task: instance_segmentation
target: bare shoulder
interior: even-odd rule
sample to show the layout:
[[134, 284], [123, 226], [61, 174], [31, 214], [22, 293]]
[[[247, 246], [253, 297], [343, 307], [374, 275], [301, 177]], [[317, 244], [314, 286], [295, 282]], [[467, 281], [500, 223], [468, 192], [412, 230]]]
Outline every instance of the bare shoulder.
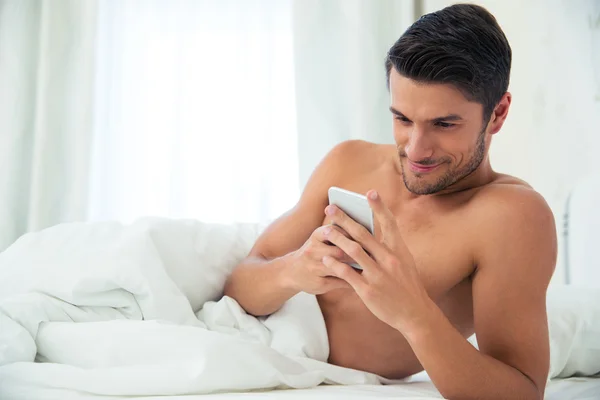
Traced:
[[348, 140], [336, 144], [322, 159], [313, 171], [304, 189], [298, 204], [306, 203], [309, 199], [320, 198], [319, 203], [326, 201], [327, 193], [327, 189], [333, 185], [343, 185], [356, 176], [360, 176], [369, 166], [378, 153], [378, 145], [361, 140]]
[[[476, 235], [476, 240], [479, 244], [478, 248], [481, 252], [478, 257], [481, 260], [488, 259], [490, 254], [495, 254], [496, 258], [508, 259], [513, 256], [520, 257], [523, 261], [528, 260], [529, 265], [540, 265], [539, 272], [545, 275], [552, 274], [555, 266], [557, 247], [556, 227], [553, 213], [543, 196], [526, 183], [516, 178], [504, 175], [500, 175], [495, 181], [478, 190], [471, 200], [473, 222], [476, 226], [473, 231]], [[513, 260], [512, 264], [522, 264]]]
[[362, 140], [347, 140], [338, 144], [331, 150], [329, 155], [338, 158], [347, 160], [351, 159], [355, 162], [352, 164], [360, 168], [361, 167], [367, 167], [376, 165], [384, 160], [389, 160], [390, 150], [394, 147], [393, 145], [379, 144]]
[[371, 154], [376, 154], [380, 149], [382, 145], [381, 145], [363, 140], [355, 139], [343, 141], [334, 146], [330, 152], [330, 154], [341, 156], [353, 156], [367, 152]]
[[[391, 156], [394, 150], [394, 145], [379, 144], [362, 140], [347, 140], [336, 145], [327, 155], [323, 160], [321, 164], [328, 164], [325, 169], [336, 175], [336, 183], [342, 185], [349, 184], [352, 182], [360, 181], [362, 175], [371, 174], [383, 167], [389, 167]], [[324, 168], [317, 168], [317, 170], [323, 172]]]
[[476, 209], [478, 214], [486, 214], [487, 218], [492, 217], [524, 222], [535, 220], [554, 223], [554, 218], [551, 210], [543, 196], [522, 180], [508, 175], [499, 175], [494, 181], [479, 189], [472, 199], [472, 206]]

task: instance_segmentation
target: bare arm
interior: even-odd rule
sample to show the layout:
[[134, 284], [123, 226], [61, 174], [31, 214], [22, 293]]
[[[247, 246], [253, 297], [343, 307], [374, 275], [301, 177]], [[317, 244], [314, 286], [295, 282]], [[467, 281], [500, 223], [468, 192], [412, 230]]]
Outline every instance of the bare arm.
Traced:
[[440, 392], [449, 399], [542, 399], [549, 368], [549, 344], [546, 309], [546, 292], [556, 261], [556, 236], [553, 216], [543, 200], [536, 195], [528, 195], [524, 199], [521, 195], [487, 210], [488, 219], [482, 220], [480, 252], [477, 260], [478, 268], [473, 278], [473, 300], [475, 328], [480, 351], [472, 347], [459, 333], [436, 306], [430, 302], [425, 314], [429, 317], [407, 336], [410, 345]]
[[224, 295], [234, 298], [248, 313], [257, 316], [268, 315], [276, 311], [288, 300], [299, 292], [292, 285], [286, 274], [288, 266], [287, 259], [288, 255], [276, 258], [270, 260], [258, 254], [247, 256], [236, 268], [226, 282]]
[[[299, 261], [296, 252], [306, 243], [317, 228], [321, 226], [324, 218], [324, 210], [328, 203], [327, 192], [330, 186], [338, 184], [343, 180], [344, 169], [339, 167], [348, 165], [347, 160], [354, 157], [356, 151], [360, 150], [361, 144], [356, 141], [346, 141], [334, 147], [315, 169], [295, 207], [271, 224], [258, 239], [250, 253], [234, 270], [226, 282], [224, 294], [233, 298], [249, 313], [255, 315], [267, 315], [276, 311], [290, 298], [305, 288], [301, 287], [294, 265]], [[335, 277], [317, 277], [309, 284], [319, 286], [315, 291], [326, 291], [347, 285]], [[338, 249], [331, 245], [330, 255], [340, 257], [343, 253]]]

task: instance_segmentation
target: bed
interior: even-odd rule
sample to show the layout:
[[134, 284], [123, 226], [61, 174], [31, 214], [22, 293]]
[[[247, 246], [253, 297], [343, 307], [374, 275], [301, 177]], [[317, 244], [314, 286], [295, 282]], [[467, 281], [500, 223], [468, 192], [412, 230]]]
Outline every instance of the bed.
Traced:
[[[0, 255], [0, 399], [74, 399], [150, 399], [157, 395], [162, 399], [365, 399], [434, 399], [442, 397], [424, 372], [401, 383], [383, 386], [371, 375], [329, 366], [325, 363], [324, 337], [317, 304], [307, 297], [291, 301], [281, 314], [259, 321], [246, 315], [233, 302], [219, 298], [224, 279], [232, 267], [245, 253], [263, 227], [245, 224], [226, 226], [146, 218], [127, 227], [114, 223], [67, 224], [24, 237]], [[549, 302], [553, 347], [562, 349], [552, 355], [556, 378], [548, 382], [545, 399], [600, 399], [600, 376], [574, 377], [600, 371], [600, 289], [590, 288], [587, 295], [570, 291], [568, 286], [554, 290], [554, 302]], [[589, 193], [600, 193], [586, 188], [586, 196], [574, 191], [567, 209], [569, 233], [583, 232], [587, 223], [593, 219], [580, 209], [599, 203], [588, 200]], [[575, 260], [586, 260], [594, 249], [591, 245], [581, 246], [581, 233], [565, 236], [571, 277], [581, 275], [583, 266], [574, 265]], [[213, 354], [200, 363], [194, 354]]]
[[[380, 399], [433, 399], [441, 397], [431, 382], [427, 378], [423, 377], [414, 382], [398, 385], [387, 385], [383, 386], [373, 385], [333, 386], [321, 386], [309, 389], [285, 390], [280, 390], [267, 393], [251, 393], [235, 394], [229, 393], [197, 397], [197, 399], [239, 400], [244, 399], [281, 399], [285, 400], [316, 399], [330, 400], [339, 399], [371, 400]], [[547, 387], [545, 400], [585, 400], [600, 399], [600, 378], [569, 378], [550, 381]], [[167, 397], [168, 400], [190, 400], [190, 396], [181, 396], [179, 397]]]
[[[442, 398], [431, 382], [425, 377], [419, 377], [414, 382], [410, 382], [400, 385], [362, 385], [342, 386], [322, 385], [314, 388], [285, 390], [259, 391], [236, 393], [225, 393], [201, 395], [160, 396], [160, 400], [242, 400], [267, 399], [298, 400], [311, 399], [334, 400], [342, 399], [355, 400], [400, 399], [438, 399]], [[545, 400], [595, 400], [600, 399], [600, 378], [590, 378], [572, 377], [574, 378], [558, 379], [550, 381], [547, 386]], [[19, 398], [26, 399], [94, 400], [102, 398], [113, 400], [156, 400], [158, 397], [138, 397], [116, 396], [105, 397], [82, 393], [75, 393], [69, 390], [52, 389], [43, 391], [43, 397], [36, 396], [36, 391], [24, 391]]]

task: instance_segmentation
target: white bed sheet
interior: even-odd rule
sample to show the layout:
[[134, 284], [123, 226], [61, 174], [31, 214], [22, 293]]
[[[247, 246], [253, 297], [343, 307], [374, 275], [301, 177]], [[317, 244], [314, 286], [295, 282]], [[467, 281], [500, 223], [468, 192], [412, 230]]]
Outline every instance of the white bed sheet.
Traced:
[[[363, 385], [341, 386], [324, 385], [309, 389], [285, 390], [276, 390], [261, 392], [227, 393], [204, 395], [170, 396], [159, 396], [160, 400], [227, 400], [262, 399], [273, 400], [277, 399], [290, 400], [320, 399], [327, 400], [341, 399], [360, 400], [389, 399], [438, 399], [442, 398], [430, 381], [417, 379], [413, 381], [395, 385]], [[600, 377], [596, 378], [572, 378], [551, 380], [547, 386], [545, 400], [600, 400]], [[36, 393], [37, 392], [22, 393], [29, 400], [43, 399], [48, 400], [54, 399], [59, 400], [156, 400], [158, 397], [132, 397], [110, 396], [98, 396], [57, 389], [51, 389]]]
[[[310, 389], [286, 390], [258, 393], [225, 393], [216, 395], [204, 396], [195, 400], [215, 399], [220, 400], [263, 399], [282, 399], [286, 400], [315, 399], [331, 400], [336, 399], [351, 399], [360, 400], [383, 399], [441, 399], [442, 397], [430, 381], [421, 381], [417, 381], [395, 385], [320, 386]], [[567, 379], [559, 379], [549, 382], [546, 392], [545, 400], [600, 400], [600, 378], [569, 378]], [[189, 397], [174, 397], [167, 400], [190, 400]]]
[[[376, 399], [438, 399], [442, 398], [431, 382], [412, 382], [407, 384], [385, 386], [369, 385], [347, 386], [320, 386], [312, 389], [290, 390], [285, 390], [274, 392], [264, 393], [222, 394], [202, 397], [194, 400], [216, 399], [221, 400], [262, 399], [282, 399], [286, 400], [313, 399], [321, 399], [325, 400], [342, 399], [367, 400]], [[545, 400], [600, 400], [600, 378], [570, 378], [551, 381], [547, 387]], [[167, 400], [191, 400], [185, 397], [170, 398]]]
[[600, 377], [594, 378], [578, 378], [558, 379], [551, 382], [546, 391], [546, 400], [559, 400], [563, 399], [584, 400], [600, 399]]

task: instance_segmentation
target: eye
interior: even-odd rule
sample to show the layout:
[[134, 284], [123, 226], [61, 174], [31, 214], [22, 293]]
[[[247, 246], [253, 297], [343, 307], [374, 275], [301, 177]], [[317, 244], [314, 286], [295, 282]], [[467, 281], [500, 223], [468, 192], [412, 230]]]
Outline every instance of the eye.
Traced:
[[435, 123], [435, 125], [441, 128], [445, 128], [444, 129], [453, 127], [455, 124], [439, 121]]
[[397, 114], [394, 118], [399, 121], [405, 124], [411, 122], [410, 120], [403, 116], [397, 116]]

